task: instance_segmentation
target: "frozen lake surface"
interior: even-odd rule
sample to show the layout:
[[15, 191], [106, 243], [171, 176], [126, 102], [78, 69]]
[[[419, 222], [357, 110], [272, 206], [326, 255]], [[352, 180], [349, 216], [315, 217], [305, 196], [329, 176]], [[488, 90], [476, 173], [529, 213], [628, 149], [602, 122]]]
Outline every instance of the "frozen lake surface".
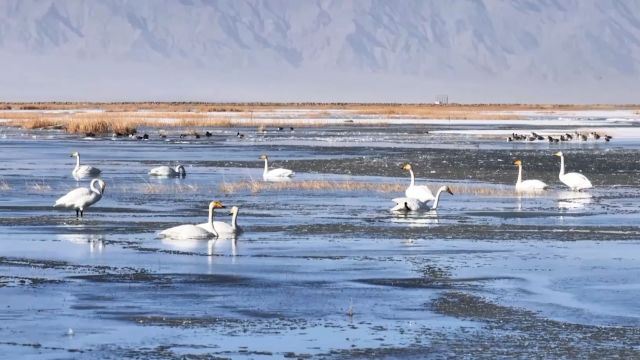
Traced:
[[[0, 128], [0, 352], [9, 358], [51, 359], [68, 358], [296, 358], [399, 358], [498, 357], [640, 357], [640, 207], [640, 142], [638, 121], [599, 118], [500, 122], [438, 122], [360, 125], [338, 124], [320, 128], [273, 129], [261, 134], [254, 128], [212, 128], [213, 137], [179, 139], [180, 129], [169, 129], [169, 139], [161, 139], [156, 129], [140, 129], [150, 134], [150, 141], [105, 138], [89, 139], [57, 132]], [[179, 242], [159, 239], [156, 232], [178, 224], [205, 222], [210, 200], [240, 207], [239, 223], [246, 231], [236, 239]], [[408, 175], [399, 168], [404, 161], [412, 163], [419, 181], [433, 188], [447, 183], [456, 195], [443, 195], [438, 213], [390, 214], [393, 198], [404, 193], [384, 191], [386, 183], [408, 185]], [[78, 185], [88, 186], [88, 179], [77, 182], [71, 176], [73, 151], [80, 151], [83, 163], [99, 167], [108, 186], [104, 198], [76, 221], [74, 211], [52, 209], [55, 199]], [[292, 186], [226, 191], [224, 185], [261, 179], [260, 153], [268, 153], [274, 164], [295, 170], [294, 182], [329, 181], [380, 184], [380, 191], [331, 188], [306, 190]], [[603, 129], [615, 137], [611, 142], [506, 142], [504, 137], [512, 132], [564, 133]], [[558, 180], [559, 159], [551, 154], [559, 149], [565, 153], [568, 171], [582, 171], [595, 186], [584, 193], [569, 192]], [[543, 195], [519, 196], [512, 191], [517, 172], [511, 161], [523, 159], [525, 179], [537, 178], [552, 186]], [[179, 164], [186, 165], [186, 179], [153, 179], [146, 175], [151, 166]], [[231, 220], [220, 210], [218, 220]]]

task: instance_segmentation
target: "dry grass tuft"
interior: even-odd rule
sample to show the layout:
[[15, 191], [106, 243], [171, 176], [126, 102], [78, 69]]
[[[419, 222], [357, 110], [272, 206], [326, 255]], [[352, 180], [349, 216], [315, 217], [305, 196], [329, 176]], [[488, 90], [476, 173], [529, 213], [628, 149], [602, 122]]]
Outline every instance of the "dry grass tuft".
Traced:
[[[380, 183], [348, 181], [309, 180], [301, 181], [275, 182], [266, 182], [255, 180], [248, 180], [231, 183], [223, 182], [218, 188], [222, 192], [228, 194], [246, 191], [253, 193], [258, 193], [266, 191], [277, 191], [290, 190], [311, 191], [328, 190], [348, 192], [365, 191], [371, 192], [392, 193], [403, 194], [406, 189], [406, 184], [392, 183]], [[468, 194], [484, 196], [513, 196], [515, 193], [514, 188], [510, 186], [493, 186], [466, 184], [458, 184], [450, 187], [454, 193], [463, 194]], [[430, 188], [435, 191], [438, 187], [434, 184], [430, 184]]]
[[157, 184], [147, 183], [143, 185], [142, 192], [146, 194], [176, 194], [191, 193], [200, 192], [203, 190], [197, 185], [173, 184]]
[[29, 184], [29, 188], [33, 191], [40, 192], [46, 192], [51, 190], [51, 189], [50, 185], [49, 185], [42, 180], [41, 182], [37, 182]]
[[12, 189], [12, 188], [9, 183], [4, 180], [0, 180], [0, 191], [8, 191]]

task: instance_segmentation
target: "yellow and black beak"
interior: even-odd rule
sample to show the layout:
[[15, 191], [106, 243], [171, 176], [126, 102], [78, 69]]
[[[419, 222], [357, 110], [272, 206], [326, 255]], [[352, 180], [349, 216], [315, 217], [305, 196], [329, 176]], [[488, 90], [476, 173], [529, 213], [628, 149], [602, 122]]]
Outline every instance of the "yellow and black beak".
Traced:
[[447, 191], [449, 194], [453, 195], [455, 194], [451, 191], [452, 190], [448, 188]]

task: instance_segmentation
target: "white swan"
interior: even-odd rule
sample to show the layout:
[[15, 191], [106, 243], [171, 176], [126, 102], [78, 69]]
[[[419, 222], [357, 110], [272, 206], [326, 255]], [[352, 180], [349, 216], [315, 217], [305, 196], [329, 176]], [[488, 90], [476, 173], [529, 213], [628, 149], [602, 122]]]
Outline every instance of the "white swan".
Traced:
[[230, 215], [232, 215], [231, 225], [225, 222], [219, 221], [212, 221], [212, 218], [209, 219], [209, 222], [200, 224], [196, 225], [208, 231], [217, 233], [219, 237], [222, 237], [237, 234], [241, 234], [242, 230], [237, 224], [237, 218], [239, 210], [238, 206], [233, 206], [230, 211]]
[[[391, 200], [397, 204], [390, 210], [395, 212], [406, 211], [416, 211], [428, 208], [429, 201], [423, 202], [417, 199], [408, 197], [402, 197], [398, 198]], [[446, 192], [452, 195], [454, 194], [448, 186], [441, 186], [438, 190], [430, 210], [436, 210], [439, 204], [440, 196], [442, 192]]]
[[264, 161], [264, 165], [263, 180], [267, 181], [270, 180], [278, 180], [291, 177], [294, 175], [294, 172], [288, 169], [281, 168], [273, 169], [269, 170], [268, 163], [268, 156], [263, 154], [258, 158]]
[[86, 177], [96, 177], [100, 175], [101, 171], [100, 169], [87, 165], [80, 165], [80, 156], [79, 152], [75, 152], [70, 155], [70, 157], [76, 157], [76, 165], [72, 172], [73, 178], [80, 179]]
[[585, 189], [592, 188], [591, 182], [583, 175], [579, 173], [565, 173], [564, 157], [562, 152], [557, 152], [552, 155], [560, 156], [561, 162], [559, 177], [560, 181], [567, 185], [571, 190], [575, 191], [579, 191]]
[[411, 181], [409, 186], [405, 192], [406, 197], [416, 199], [422, 202], [430, 201], [435, 199], [432, 193], [428, 187], [423, 185], [419, 186], [415, 185], [415, 177], [412, 168], [411, 164], [405, 163], [402, 168], [404, 170], [409, 171], [411, 177]]
[[[214, 237], [218, 237], [218, 234], [212, 226], [210, 231], [197, 225], [188, 224], [186, 225], [180, 225], [164, 230], [159, 233], [160, 236], [180, 240], [203, 239], [208, 239]], [[209, 224], [213, 223], [214, 214], [214, 209], [219, 208], [225, 208], [219, 201], [212, 201], [209, 205]]]
[[534, 179], [522, 181], [522, 160], [516, 160], [512, 163], [518, 167], [518, 176], [517, 181], [515, 186], [517, 192], [531, 192], [542, 191], [549, 186], [547, 184], [539, 180]]
[[186, 171], [183, 165], [176, 165], [175, 169], [168, 166], [162, 166], [156, 167], [151, 169], [148, 174], [152, 176], [169, 177], [186, 177]]
[[[54, 207], [74, 208], [76, 212], [76, 217], [83, 217], [83, 211], [100, 200], [101, 199], [106, 187], [106, 183], [100, 179], [93, 179], [90, 184], [90, 188], [77, 188], [69, 192], [65, 195], [61, 197], [55, 202]], [[96, 187], [97, 184], [100, 187]]]

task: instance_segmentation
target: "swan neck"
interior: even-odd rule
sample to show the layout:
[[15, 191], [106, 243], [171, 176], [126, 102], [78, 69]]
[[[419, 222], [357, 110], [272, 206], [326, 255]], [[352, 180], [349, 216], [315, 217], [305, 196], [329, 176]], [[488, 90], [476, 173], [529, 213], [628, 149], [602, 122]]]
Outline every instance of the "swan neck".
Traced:
[[237, 220], [238, 212], [234, 212], [232, 217], [231, 226], [232, 224], [232, 229], [235, 230], [237, 229]]
[[414, 173], [412, 169], [409, 169], [410, 175], [410, 180], [411, 178], [410, 185], [410, 186], [414, 186], [415, 184], [415, 178]]
[[268, 159], [265, 158], [264, 161], [264, 174], [265, 176], [268, 172]]
[[90, 186], [91, 191], [100, 195], [102, 194], [100, 189], [97, 188], [96, 185], [97, 184], [99, 183], [97, 179], [95, 179], [91, 181]]
[[76, 157], [76, 164], [75, 168], [78, 169], [80, 166], [80, 156], [79, 153]]
[[560, 171], [559, 176], [563, 176], [565, 173], [565, 169], [564, 156], [562, 155], [560, 156], [561, 162]]
[[216, 231], [214, 227], [214, 210], [212, 206], [209, 210], [209, 216], [208, 218], [210, 226], [211, 226], [212, 232], [216, 238], [217, 236], [218, 238], [218, 234]]
[[518, 165], [518, 173], [517, 184], [521, 183], [522, 181], [522, 165]]
[[441, 189], [439, 189], [437, 193], [433, 204], [431, 210], [436, 210], [438, 206], [440, 197], [443, 190]]

